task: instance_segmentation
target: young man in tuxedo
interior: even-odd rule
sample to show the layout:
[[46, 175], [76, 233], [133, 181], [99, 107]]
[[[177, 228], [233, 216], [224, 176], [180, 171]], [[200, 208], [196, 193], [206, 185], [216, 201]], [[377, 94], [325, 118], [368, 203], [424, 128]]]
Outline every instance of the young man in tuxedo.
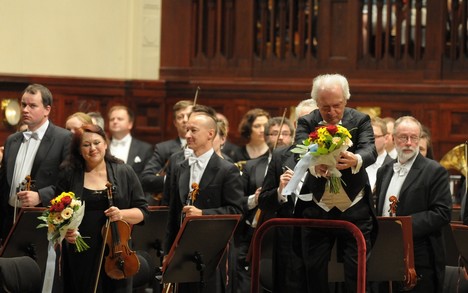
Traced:
[[[49, 89], [39, 84], [31, 84], [24, 90], [21, 100], [21, 109], [23, 121], [28, 127], [27, 131], [14, 133], [7, 138], [0, 171], [1, 201], [1, 236], [4, 240], [12, 227], [15, 208], [41, 206], [50, 206], [50, 200], [56, 196], [54, 186], [59, 170], [59, 166], [67, 156], [71, 138], [71, 132], [55, 125], [48, 119], [52, 109], [53, 98]], [[31, 190], [25, 191], [18, 191], [18, 187], [28, 174], [33, 182]]]

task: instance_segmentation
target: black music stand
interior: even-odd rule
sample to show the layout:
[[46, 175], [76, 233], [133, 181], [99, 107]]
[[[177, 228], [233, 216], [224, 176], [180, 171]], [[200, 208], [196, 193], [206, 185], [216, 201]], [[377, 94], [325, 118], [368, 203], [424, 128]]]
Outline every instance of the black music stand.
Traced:
[[150, 255], [154, 265], [158, 267], [162, 265], [163, 247], [165, 237], [168, 214], [168, 206], [149, 206], [149, 216], [146, 220], [144, 225], [134, 225], [132, 233], [132, 244], [134, 251], [142, 250], [148, 252]]
[[23, 256], [28, 256], [34, 259], [37, 263], [41, 271], [42, 280], [44, 277], [48, 252], [47, 227], [38, 229], [36, 227], [43, 222], [38, 218], [46, 208], [22, 208], [16, 222], [12, 228], [0, 252], [0, 256], [8, 258]]
[[186, 217], [170, 250], [163, 268], [163, 274], [162, 278], [164, 283], [176, 283], [199, 282], [201, 288], [204, 282], [204, 276], [209, 276], [214, 273], [219, 263], [228, 243], [231, 238], [241, 215], [208, 215], [206, 216]]
[[[154, 292], [161, 292], [160, 283], [160, 279], [163, 254], [163, 246], [165, 237], [168, 214], [168, 206], [148, 206], [149, 216], [145, 221], [145, 225], [134, 225], [132, 233], [132, 247], [139, 255], [141, 250], [148, 253], [149, 257], [149, 261], [150, 271], [155, 272], [150, 282]], [[135, 285], [135, 278], [134, 283]]]
[[[372, 249], [371, 255], [368, 262], [367, 277], [368, 281], [376, 282], [397, 281], [404, 281], [406, 272], [405, 268], [405, 258], [411, 257], [410, 262], [414, 263], [412, 256], [405, 255], [405, 245], [410, 245], [413, 250], [412, 237], [408, 240], [405, 236], [404, 228], [411, 228], [410, 222], [403, 227], [401, 220], [405, 217], [378, 217], [379, 227], [379, 233]], [[336, 259], [336, 243], [329, 264], [329, 282], [344, 282], [344, 272], [343, 263], [338, 263]]]

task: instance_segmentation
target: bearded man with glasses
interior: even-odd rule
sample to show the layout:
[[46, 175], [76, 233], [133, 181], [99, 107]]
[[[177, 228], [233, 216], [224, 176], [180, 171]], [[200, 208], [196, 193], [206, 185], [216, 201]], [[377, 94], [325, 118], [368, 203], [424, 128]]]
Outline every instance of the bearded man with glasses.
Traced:
[[[396, 121], [393, 134], [394, 142], [397, 152], [397, 159], [392, 163], [384, 165], [378, 170], [376, 183], [377, 213], [381, 216], [389, 216], [389, 205], [391, 196], [395, 196], [399, 199], [396, 211], [396, 216], [412, 216], [412, 223], [415, 267], [418, 278], [417, 284], [410, 292], [443, 292], [445, 268], [445, 252], [441, 229], [450, 222], [452, 206], [448, 172], [436, 161], [426, 158], [419, 153], [419, 142], [422, 129], [420, 122], [411, 116], [403, 116]], [[396, 283], [393, 289], [400, 289]]]

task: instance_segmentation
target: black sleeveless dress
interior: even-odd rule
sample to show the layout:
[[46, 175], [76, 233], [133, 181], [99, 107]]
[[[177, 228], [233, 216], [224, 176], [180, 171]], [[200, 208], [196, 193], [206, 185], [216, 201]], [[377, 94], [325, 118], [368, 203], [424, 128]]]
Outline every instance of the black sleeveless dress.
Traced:
[[[90, 248], [82, 252], [76, 252], [74, 245], [64, 242], [62, 253], [63, 261], [63, 282], [64, 292], [94, 292], [95, 285], [103, 243], [102, 233], [102, 229], [107, 219], [103, 211], [109, 208], [109, 203], [107, 197], [107, 190], [94, 191], [84, 188], [82, 200], [85, 202], [85, 214], [79, 229], [81, 235]], [[99, 285], [97, 292], [132, 292], [132, 284], [131, 279], [117, 280], [110, 279], [106, 274], [104, 270], [104, 264], [102, 264]]]

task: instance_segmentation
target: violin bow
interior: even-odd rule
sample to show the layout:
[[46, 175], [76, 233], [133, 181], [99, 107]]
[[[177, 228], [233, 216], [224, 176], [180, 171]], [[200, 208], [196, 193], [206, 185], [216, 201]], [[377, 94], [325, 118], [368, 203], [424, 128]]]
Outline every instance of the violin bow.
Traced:
[[273, 147], [273, 150], [275, 150], [277, 146], [279, 138], [281, 134], [283, 125], [284, 125], [285, 117], [287, 112], [287, 108], [284, 108], [284, 110], [280, 124], [279, 132], [276, 139], [275, 143]]
[[[108, 218], [106, 219], [105, 230], [106, 228], [105, 234], [103, 238], [103, 244], [101, 249], [99, 265], [97, 273], [96, 281], [95, 282], [94, 293], [98, 292], [97, 291], [99, 281], [100, 277], [100, 273], [102, 266], [102, 262], [103, 262], [107, 239], [109, 233], [110, 223], [110, 219]], [[107, 191], [107, 195], [109, 202], [113, 202], [112, 196], [113, 198], [112, 191], [112, 185], [109, 181], [106, 184]]]
[[194, 107], [197, 103], [198, 95], [200, 90], [201, 90], [199, 86], [198, 85], [196, 91], [195, 96], [193, 101], [193, 105]]

